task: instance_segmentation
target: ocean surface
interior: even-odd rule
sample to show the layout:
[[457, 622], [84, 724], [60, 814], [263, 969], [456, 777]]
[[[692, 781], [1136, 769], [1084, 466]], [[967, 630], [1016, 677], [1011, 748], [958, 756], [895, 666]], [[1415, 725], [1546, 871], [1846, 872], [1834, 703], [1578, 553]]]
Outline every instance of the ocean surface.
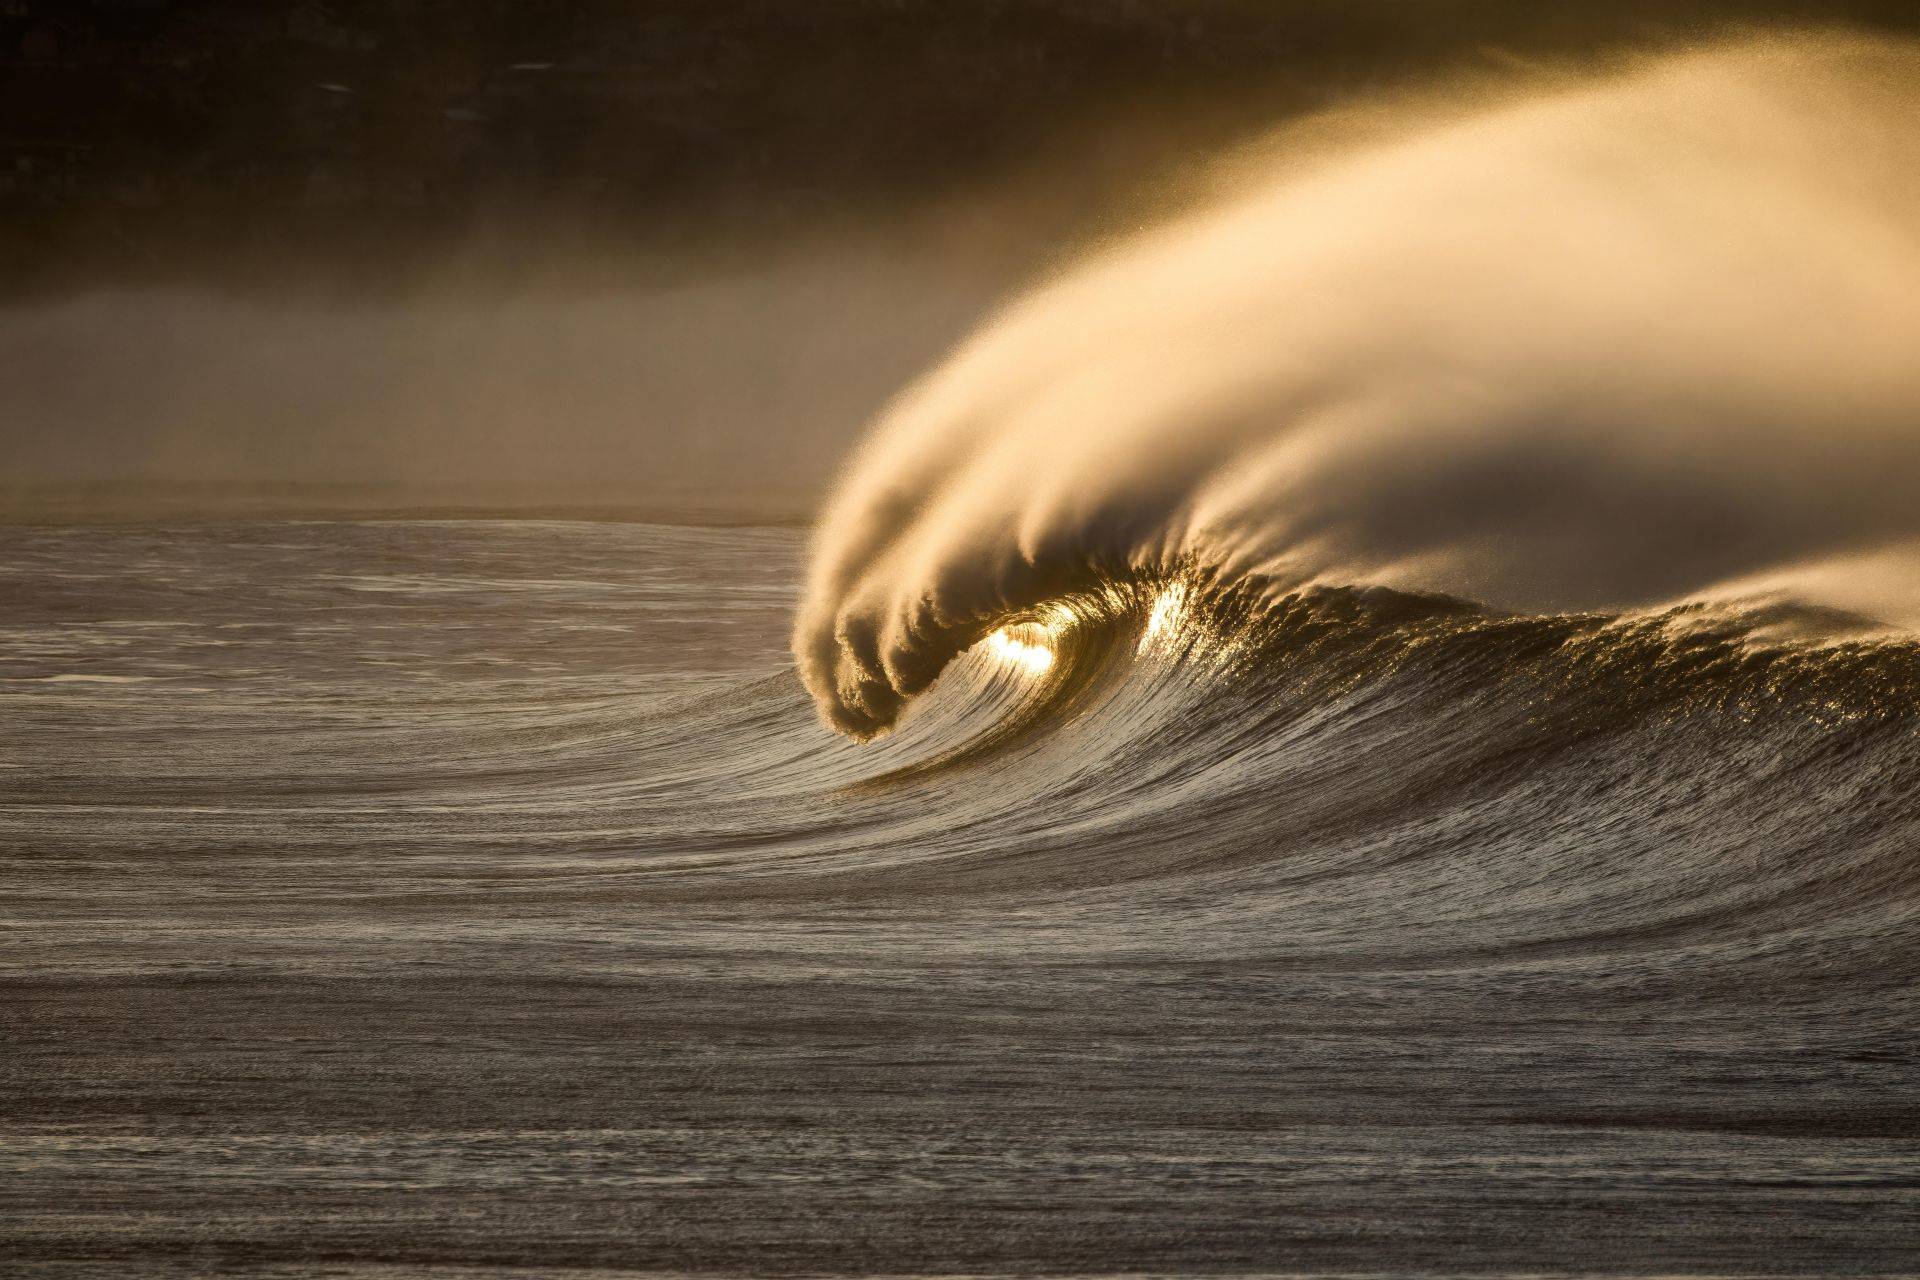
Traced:
[[788, 651], [806, 552], [799, 530], [553, 522], [278, 522], [0, 529], [0, 1272], [25, 1275], [799, 1274], [1896, 1275], [1920, 1269], [1920, 649], [1880, 636], [1809, 645], [1760, 643], [1779, 618], [1713, 614], [1503, 616], [1441, 597], [1322, 590], [1257, 605], [1194, 581], [1122, 581], [1000, 628], [962, 653], [889, 736], [859, 744], [823, 728]]

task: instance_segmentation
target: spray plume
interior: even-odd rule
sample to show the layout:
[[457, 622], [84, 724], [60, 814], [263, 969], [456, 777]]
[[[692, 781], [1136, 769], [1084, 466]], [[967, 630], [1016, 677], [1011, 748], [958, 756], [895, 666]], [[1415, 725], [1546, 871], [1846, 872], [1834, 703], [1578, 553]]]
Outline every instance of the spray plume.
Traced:
[[1190, 573], [1279, 595], [1326, 583], [1452, 594], [1513, 611], [1616, 609], [1765, 592], [1920, 626], [1920, 49], [1908, 44], [1839, 36], [1777, 36], [1407, 112], [1364, 142], [1268, 158], [1196, 211], [1104, 251], [1019, 301], [894, 404], [853, 457], [819, 525], [794, 651], [826, 721], [858, 737], [883, 732], [959, 651], [1047, 601], [1111, 581]]

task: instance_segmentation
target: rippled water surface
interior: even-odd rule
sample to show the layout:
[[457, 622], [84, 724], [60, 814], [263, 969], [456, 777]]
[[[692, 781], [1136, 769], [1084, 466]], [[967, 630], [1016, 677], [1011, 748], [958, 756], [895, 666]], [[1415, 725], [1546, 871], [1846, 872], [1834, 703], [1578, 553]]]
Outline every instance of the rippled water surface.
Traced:
[[975, 647], [884, 741], [859, 746], [822, 730], [786, 654], [803, 544], [797, 531], [525, 522], [279, 523], [0, 529], [0, 1266], [26, 1273], [416, 1274], [421, 1268], [736, 1273], [1906, 1274], [1920, 1271], [1920, 657], [1890, 642], [1779, 655], [1679, 620], [1499, 619], [1445, 604], [1327, 596], [1253, 629], [1169, 594], [1115, 597], [1098, 621]]

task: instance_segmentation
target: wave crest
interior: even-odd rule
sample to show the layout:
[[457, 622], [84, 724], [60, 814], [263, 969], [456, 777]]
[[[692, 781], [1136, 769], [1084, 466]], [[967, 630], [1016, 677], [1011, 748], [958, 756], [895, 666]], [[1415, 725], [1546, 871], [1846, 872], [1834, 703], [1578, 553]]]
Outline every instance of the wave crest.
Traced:
[[1920, 364], [1911, 357], [1920, 322], [1920, 52], [1905, 42], [1798, 36], [1743, 43], [1561, 84], [1440, 122], [1415, 117], [1390, 139], [1258, 172], [1203, 209], [1112, 249], [1019, 302], [895, 405], [854, 458], [820, 525], [794, 645], [803, 677], [828, 723], [861, 738], [885, 731], [958, 653], [1039, 606], [1112, 583], [1196, 579], [1276, 601], [1316, 584], [1373, 585], [1536, 613], [1640, 607], [1758, 592], [1920, 625]]

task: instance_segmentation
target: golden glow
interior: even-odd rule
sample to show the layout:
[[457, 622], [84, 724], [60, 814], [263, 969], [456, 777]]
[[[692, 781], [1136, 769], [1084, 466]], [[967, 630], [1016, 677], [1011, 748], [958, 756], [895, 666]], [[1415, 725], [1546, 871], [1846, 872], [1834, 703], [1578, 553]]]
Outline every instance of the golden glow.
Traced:
[[1178, 584], [1166, 587], [1155, 600], [1139, 643], [1139, 649], [1143, 651], [1160, 636], [1171, 637], [1179, 629], [1185, 610], [1185, 590]]
[[[987, 649], [998, 661], [1023, 668], [1027, 673], [1038, 676], [1049, 670], [1054, 663], [1054, 652], [1047, 645], [1030, 638], [1016, 637], [1012, 629], [1003, 627], [987, 636]], [[1046, 630], [1028, 625], [1020, 628], [1026, 637], [1045, 638]]]

